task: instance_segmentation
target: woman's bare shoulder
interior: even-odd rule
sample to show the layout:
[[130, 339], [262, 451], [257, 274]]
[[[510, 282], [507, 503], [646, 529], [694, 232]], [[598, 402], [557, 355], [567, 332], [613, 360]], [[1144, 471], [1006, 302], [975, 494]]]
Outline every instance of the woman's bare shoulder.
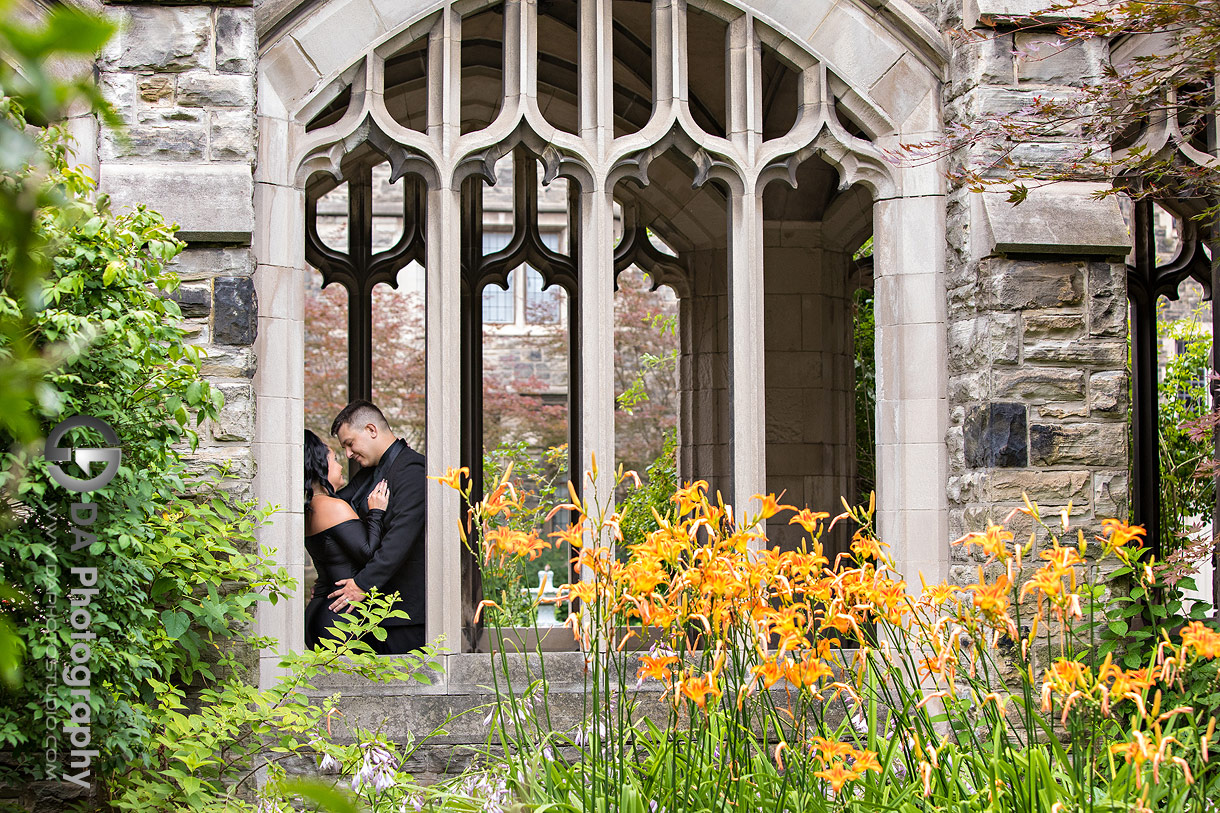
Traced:
[[307, 533], [311, 535], [320, 533], [344, 521], [359, 518], [353, 508], [345, 501], [339, 498], [323, 495], [317, 495], [311, 499], [311, 510], [307, 526]]

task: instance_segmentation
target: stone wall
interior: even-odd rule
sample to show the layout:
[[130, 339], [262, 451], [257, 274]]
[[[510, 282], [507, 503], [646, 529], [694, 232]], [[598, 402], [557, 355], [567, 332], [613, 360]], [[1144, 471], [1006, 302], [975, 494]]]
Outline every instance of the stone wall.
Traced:
[[143, 202], [182, 227], [179, 234], [189, 245], [174, 264], [183, 281], [175, 295], [194, 343], [205, 349], [204, 373], [226, 398], [220, 419], [206, 423], [192, 467], [202, 472], [212, 464], [230, 463], [238, 480], [229, 487], [236, 495], [251, 498], [254, 467], [250, 448], [256, 429], [253, 385], [257, 306], [251, 238], [253, 234], [252, 171], [256, 149], [254, 71], [257, 58], [253, 8], [204, 5], [134, 5], [109, 7], [108, 13], [122, 27], [98, 59], [100, 87], [127, 127], [122, 134], [102, 128], [97, 143], [101, 191], [109, 193], [117, 210]]
[[[948, 492], [951, 537], [1001, 521], [1027, 495], [1046, 509], [1057, 509], [1071, 503], [1078, 524], [1127, 514], [1128, 475], [1125, 271], [1121, 261], [1129, 241], [1116, 201], [1093, 202], [1088, 184], [1057, 184], [1036, 189], [1025, 203], [1013, 207], [1002, 193], [976, 194], [960, 187], [951, 191], [948, 215], [947, 323], [950, 407]], [[1018, 109], [1038, 94], [1061, 94], [1101, 76], [1105, 44], [1096, 42], [1064, 49], [1054, 44], [1055, 31], [1017, 30], [1003, 16], [986, 14], [995, 3], [979, 1], [973, 10], [997, 27], [978, 26], [972, 39], [957, 39], [943, 95], [948, 123], [965, 123]], [[1077, 135], [1066, 130], [1036, 144], [1020, 145], [1010, 156], [1020, 164], [1053, 168], [1080, 145]], [[985, 167], [1002, 153], [996, 144], [979, 144], [957, 151], [953, 166]], [[954, 581], [975, 581], [976, 573], [956, 547], [950, 573]], [[972, 24], [954, 13], [960, 4], [945, 4], [948, 25]]]
[[[842, 498], [856, 500], [853, 490], [856, 469], [852, 292], [849, 284], [851, 255], [823, 244], [823, 224], [803, 222], [767, 223], [765, 258], [766, 459], [767, 491], [784, 495], [783, 503], [838, 514]], [[767, 523], [768, 542], [790, 549], [806, 535], [799, 526], [791, 525], [786, 514]], [[843, 540], [836, 536], [829, 549], [837, 553]]]

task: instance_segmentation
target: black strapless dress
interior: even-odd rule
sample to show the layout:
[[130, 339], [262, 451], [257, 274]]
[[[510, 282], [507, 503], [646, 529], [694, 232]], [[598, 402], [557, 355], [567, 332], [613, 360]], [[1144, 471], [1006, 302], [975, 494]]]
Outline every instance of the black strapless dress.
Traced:
[[313, 592], [305, 611], [305, 644], [311, 649], [316, 648], [320, 638], [339, 638], [331, 628], [342, 617], [330, 609], [331, 599], [328, 595], [336, 590], [338, 581], [352, 577], [369, 560], [380, 543], [384, 510], [374, 509], [368, 512], [367, 519], [352, 518], [318, 533], [305, 537], [305, 546], [313, 561], [317, 574]]

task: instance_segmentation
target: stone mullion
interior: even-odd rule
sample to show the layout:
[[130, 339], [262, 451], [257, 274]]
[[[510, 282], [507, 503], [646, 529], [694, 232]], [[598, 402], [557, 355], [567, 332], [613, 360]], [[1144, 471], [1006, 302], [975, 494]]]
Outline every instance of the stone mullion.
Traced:
[[[754, 185], [752, 176], [739, 190], [734, 183], [729, 207], [728, 256], [730, 403], [732, 498], [738, 517], [745, 519], [753, 495], [765, 492], [765, 428], [764, 247], [761, 190]], [[728, 62], [728, 137], [746, 161], [754, 158], [762, 141], [761, 78], [760, 49], [752, 18], [746, 14], [732, 21], [727, 30]], [[761, 539], [751, 543], [761, 545]]]
[[[442, 475], [446, 467], [461, 459], [462, 412], [452, 406], [461, 402], [461, 242], [460, 237], [461, 197], [459, 188], [429, 189], [426, 249], [426, 329], [425, 333], [426, 391], [427, 472], [430, 477]], [[431, 479], [427, 484], [427, 624], [426, 635], [429, 640], [443, 634], [452, 652], [461, 650], [462, 616], [462, 551], [460, 538], [453, 531], [453, 523], [460, 515], [457, 492]]]
[[732, 500], [738, 516], [744, 518], [749, 508], [751, 497], [765, 491], [764, 341], [763, 216], [761, 199], [757, 191], [749, 188], [734, 188], [730, 197], [728, 252], [729, 257], [728, 280], [731, 454], [732, 462]]
[[579, 97], [580, 135], [590, 147], [589, 153], [601, 159], [607, 155], [614, 137], [613, 122], [612, 0], [584, 0], [580, 6]]
[[[427, 134], [437, 148], [439, 182], [427, 190], [425, 253], [425, 343], [426, 465], [428, 477], [438, 476], [462, 458], [462, 410], [454, 406], [462, 403], [461, 222], [461, 185], [453, 176], [452, 154], [460, 134], [460, 14], [447, 7], [430, 35]], [[453, 523], [462, 519], [458, 493], [432, 479], [427, 480], [426, 551], [427, 596], [425, 633], [429, 641], [442, 634], [450, 652], [462, 651], [463, 584], [461, 540], [453, 531]]]
[[761, 47], [750, 15], [742, 15], [729, 24], [727, 33], [728, 43], [728, 94], [728, 137], [743, 155], [753, 159], [762, 143], [761, 122], [762, 118]]
[[685, 0], [656, 0], [653, 5], [653, 70], [654, 118], [658, 111], [667, 111], [680, 100], [685, 99], [687, 94], [686, 73], [683, 46], [684, 42]]
[[[581, 192], [579, 200], [579, 232], [576, 239], [580, 283], [575, 298], [579, 303], [571, 329], [579, 355], [580, 403], [572, 406], [581, 412], [579, 432], [579, 458], [572, 458], [572, 482], [583, 483], [583, 473], [591, 468], [595, 456], [599, 465], [598, 495], [612, 507], [614, 458], [614, 297], [614, 263], [613, 256], [614, 233], [613, 192], [604, 186]], [[586, 489], [584, 498], [592, 498], [592, 492]]]

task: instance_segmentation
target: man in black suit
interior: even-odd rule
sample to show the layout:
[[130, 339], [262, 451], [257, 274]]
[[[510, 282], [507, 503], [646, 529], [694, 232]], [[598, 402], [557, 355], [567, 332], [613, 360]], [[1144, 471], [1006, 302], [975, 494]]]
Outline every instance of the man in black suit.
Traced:
[[338, 590], [330, 593], [332, 610], [342, 613], [374, 587], [384, 594], [399, 593], [392, 609], [406, 611], [408, 619], [390, 619], [383, 623], [389, 634], [384, 642], [372, 641], [371, 646], [380, 654], [404, 653], [425, 644], [425, 472], [424, 457], [394, 436], [381, 410], [369, 401], [359, 400], [348, 404], [334, 420], [330, 433], [338, 438], [348, 458], [357, 462], [362, 468], [336, 495], [351, 504], [363, 519], [367, 511], [367, 496], [381, 479], [388, 480], [389, 496], [380, 544], [367, 564], [351, 578], [338, 581]]

